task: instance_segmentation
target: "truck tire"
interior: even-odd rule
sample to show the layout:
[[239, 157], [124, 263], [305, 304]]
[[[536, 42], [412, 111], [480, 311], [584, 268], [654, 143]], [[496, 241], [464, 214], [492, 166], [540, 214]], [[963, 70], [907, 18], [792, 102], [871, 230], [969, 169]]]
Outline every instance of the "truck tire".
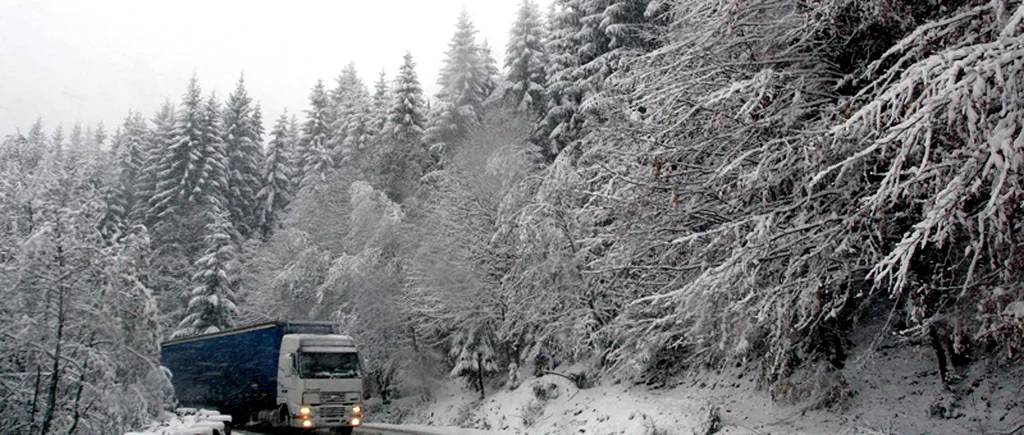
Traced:
[[352, 435], [354, 429], [351, 425], [346, 427], [342, 427], [338, 428], [335, 432], [335, 434], [340, 435]]

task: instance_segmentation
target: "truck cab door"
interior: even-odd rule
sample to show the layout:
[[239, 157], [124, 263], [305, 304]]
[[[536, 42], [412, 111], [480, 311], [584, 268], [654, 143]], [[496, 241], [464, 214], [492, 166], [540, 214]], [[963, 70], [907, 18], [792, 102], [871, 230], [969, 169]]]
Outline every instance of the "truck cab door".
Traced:
[[300, 389], [298, 372], [297, 371], [297, 355], [293, 352], [285, 352], [283, 348], [281, 354], [278, 365], [277, 388], [277, 404], [285, 404], [290, 402], [289, 396], [302, 393], [296, 390]]

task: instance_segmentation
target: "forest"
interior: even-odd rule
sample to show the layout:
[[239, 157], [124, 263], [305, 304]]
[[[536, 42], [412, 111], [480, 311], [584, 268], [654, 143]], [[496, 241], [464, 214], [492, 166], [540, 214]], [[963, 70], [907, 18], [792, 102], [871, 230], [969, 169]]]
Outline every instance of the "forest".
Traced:
[[687, 372], [742, 365], [767, 389], [803, 370], [833, 373], [844, 366], [854, 333], [868, 324], [883, 324], [883, 334], [931, 347], [942, 382], [957, 382], [957, 368], [983, 360], [1018, 367], [1024, 351], [1024, 6], [1017, 0], [554, 0], [549, 11], [523, 0], [500, 66], [466, 11], [457, 18], [434, 95], [425, 95], [412, 52], [396, 60], [397, 71], [367, 87], [351, 63], [332, 81], [312, 83], [307, 107], [288, 113], [264, 114], [241, 77], [225, 100], [202, 88], [199, 76], [154, 114], [129, 112], [121, 125], [48, 125], [41, 119], [24, 131], [6, 132], [0, 144], [0, 406], [0, 433], [117, 433], [142, 425], [171, 403], [173, 391], [159, 363], [160, 341], [278, 319], [334, 321], [360, 342], [372, 393], [385, 399], [431, 393], [432, 379], [466, 378], [466, 388], [482, 389], [476, 379], [509, 380], [570, 364], [585, 364], [588, 379], [648, 383]]

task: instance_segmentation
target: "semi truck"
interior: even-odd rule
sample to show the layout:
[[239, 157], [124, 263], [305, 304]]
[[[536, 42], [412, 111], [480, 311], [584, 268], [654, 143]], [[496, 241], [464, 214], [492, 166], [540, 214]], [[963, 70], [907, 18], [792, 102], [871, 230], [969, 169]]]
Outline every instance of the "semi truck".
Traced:
[[288, 322], [276, 321], [164, 342], [161, 346], [161, 363], [171, 372], [171, 382], [180, 406], [214, 409], [232, 416], [235, 425], [271, 427], [288, 431], [348, 434], [363, 420], [363, 383], [357, 346], [351, 337], [339, 334], [334, 325], [324, 322]]

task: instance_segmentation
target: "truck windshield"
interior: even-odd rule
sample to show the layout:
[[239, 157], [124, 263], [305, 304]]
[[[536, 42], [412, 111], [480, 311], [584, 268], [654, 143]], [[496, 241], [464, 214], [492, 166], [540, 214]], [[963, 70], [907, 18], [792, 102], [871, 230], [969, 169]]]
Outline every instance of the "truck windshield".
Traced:
[[301, 378], [310, 379], [349, 378], [360, 377], [359, 368], [358, 355], [354, 353], [319, 353], [303, 352], [299, 354], [299, 374]]

